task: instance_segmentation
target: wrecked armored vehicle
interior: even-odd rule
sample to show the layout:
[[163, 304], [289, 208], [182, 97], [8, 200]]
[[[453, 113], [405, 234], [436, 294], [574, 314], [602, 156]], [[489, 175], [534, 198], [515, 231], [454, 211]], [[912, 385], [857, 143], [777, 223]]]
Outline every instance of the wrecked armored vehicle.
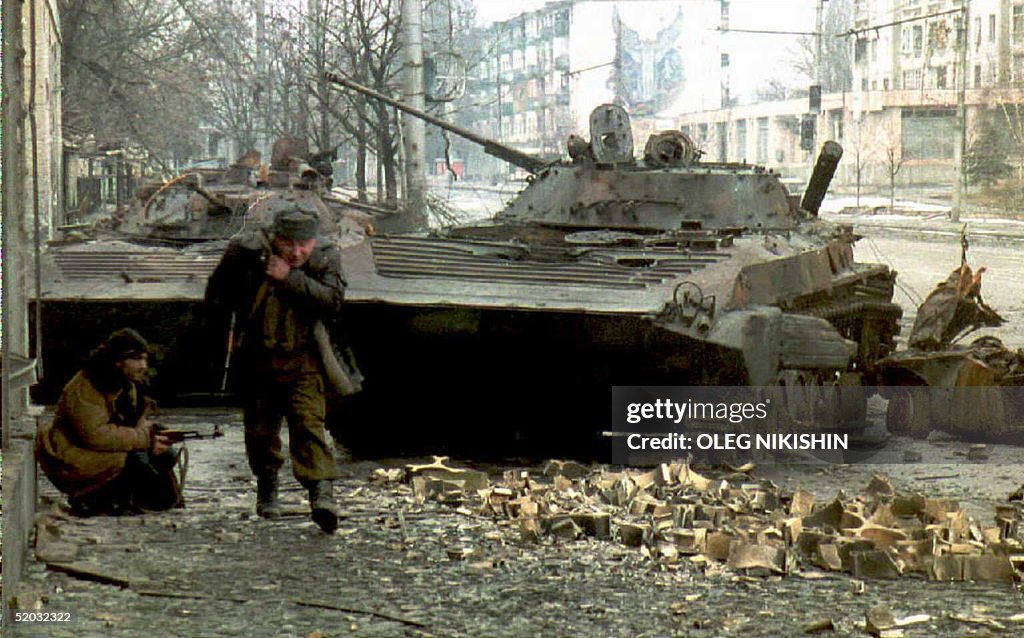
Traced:
[[306, 163], [304, 144], [290, 137], [277, 140], [269, 168], [261, 165], [258, 152], [249, 152], [227, 169], [192, 169], [169, 181], [145, 184], [136, 191], [132, 204], [121, 214], [101, 219], [87, 229], [79, 225], [66, 230], [42, 252], [41, 304], [43, 377], [34, 391], [37, 401], [55, 401], [64, 383], [74, 374], [86, 354], [110, 332], [125, 325], [135, 327], [154, 343], [158, 356], [152, 388], [161, 397], [216, 391], [203, 373], [205, 362], [196, 361], [206, 344], [199, 306], [208, 276], [217, 263], [231, 235], [267, 223], [275, 201], [282, 199], [297, 200], [319, 209], [325, 230], [346, 241], [349, 232], [338, 203], [328, 198], [320, 187], [321, 176]]
[[886, 422], [889, 433], [923, 437], [934, 431], [942, 431], [968, 439], [1024, 444], [1024, 350], [1013, 351], [994, 336], [982, 336], [967, 344], [959, 343], [967, 335], [981, 328], [1001, 326], [1006, 321], [981, 298], [982, 267], [975, 273], [965, 261], [930, 293], [919, 308], [906, 349], [879, 361], [879, 377], [888, 402]]
[[[756, 165], [702, 162], [694, 144], [678, 130], [657, 134], [647, 142], [643, 160], [636, 160], [628, 114], [619, 106], [601, 105], [590, 116], [590, 142], [574, 136], [569, 141], [569, 161], [546, 162], [444, 122], [333, 74], [328, 79], [443, 127], [531, 173], [529, 185], [488, 223], [445, 228], [427, 233], [372, 236], [343, 252], [347, 284], [345, 318], [366, 377], [366, 392], [355, 403], [386, 406], [386, 411], [362, 415], [379, 423], [422, 423], [428, 411], [432, 422], [449, 416], [470, 422], [469, 436], [484, 437], [509, 422], [542, 438], [556, 432], [606, 429], [612, 385], [752, 385], [774, 387], [797, 422], [832, 426], [864, 422], [863, 382], [874, 382], [874, 362], [892, 352], [902, 310], [891, 301], [895, 274], [885, 265], [854, 262], [852, 229], [823, 222], [816, 215], [842, 150], [828, 142], [802, 201], [788, 194], [777, 174]], [[373, 401], [376, 392], [390, 400]]]

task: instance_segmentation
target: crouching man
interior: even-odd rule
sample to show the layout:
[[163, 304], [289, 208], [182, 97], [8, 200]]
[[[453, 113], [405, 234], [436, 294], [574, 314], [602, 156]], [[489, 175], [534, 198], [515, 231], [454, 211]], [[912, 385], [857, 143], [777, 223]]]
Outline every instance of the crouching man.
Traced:
[[230, 244], [207, 284], [206, 305], [215, 328], [236, 325], [232, 370], [243, 400], [246, 455], [257, 482], [256, 514], [267, 519], [279, 516], [278, 474], [284, 460], [280, 432], [282, 418], [287, 421], [292, 472], [308, 491], [312, 518], [326, 534], [336, 531], [338, 515], [333, 496], [332, 480], [336, 477], [336, 466], [325, 435], [325, 377], [313, 333], [316, 322], [332, 320], [341, 310], [344, 288], [340, 250], [319, 235], [319, 219], [316, 212], [292, 201], [278, 202], [269, 235], [261, 230], [237, 238]]
[[155, 405], [143, 392], [148, 372], [149, 345], [135, 330], [125, 328], [114, 332], [92, 353], [84, 367], [63, 389], [52, 422], [39, 428], [36, 437], [36, 457], [44, 473], [59, 490], [68, 496], [72, 513], [80, 516], [136, 513], [147, 510], [163, 510], [182, 505], [180, 488], [173, 472], [179, 453], [165, 435], [158, 433], [148, 416]]

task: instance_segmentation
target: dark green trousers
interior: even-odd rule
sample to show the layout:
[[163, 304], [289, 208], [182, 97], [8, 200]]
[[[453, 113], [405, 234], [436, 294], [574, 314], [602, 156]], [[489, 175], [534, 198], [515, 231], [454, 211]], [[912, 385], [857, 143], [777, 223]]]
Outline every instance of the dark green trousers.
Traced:
[[302, 361], [289, 361], [275, 360], [270, 367], [260, 366], [246, 385], [244, 409], [245, 443], [249, 465], [255, 475], [276, 475], [285, 460], [280, 432], [283, 419], [288, 424], [290, 456], [295, 477], [304, 484], [314, 481], [335, 479], [337, 474], [333, 457], [326, 440], [325, 427], [326, 406], [323, 376], [316, 361], [309, 358]]

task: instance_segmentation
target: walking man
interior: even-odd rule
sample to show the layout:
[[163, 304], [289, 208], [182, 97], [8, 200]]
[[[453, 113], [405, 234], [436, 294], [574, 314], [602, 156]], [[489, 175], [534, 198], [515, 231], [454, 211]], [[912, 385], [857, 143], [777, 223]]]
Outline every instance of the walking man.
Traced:
[[308, 491], [312, 518], [326, 534], [336, 531], [338, 513], [334, 502], [332, 481], [337, 471], [325, 433], [325, 380], [312, 329], [317, 321], [328, 322], [340, 311], [345, 287], [339, 249], [319, 235], [319, 219], [315, 209], [284, 199], [273, 208], [273, 224], [269, 234], [262, 229], [233, 240], [209, 280], [205, 298], [211, 318], [221, 326], [236, 325], [232, 368], [244, 405], [245, 446], [249, 465], [257, 480], [257, 515], [267, 519], [279, 516], [278, 474], [284, 460], [280, 431], [282, 418], [287, 420], [292, 471], [297, 479]]

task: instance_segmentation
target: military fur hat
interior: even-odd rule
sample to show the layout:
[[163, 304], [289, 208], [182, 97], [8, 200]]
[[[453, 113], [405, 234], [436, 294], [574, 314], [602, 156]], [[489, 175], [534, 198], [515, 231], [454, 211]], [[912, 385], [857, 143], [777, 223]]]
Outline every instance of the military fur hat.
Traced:
[[272, 230], [275, 236], [296, 240], [306, 240], [315, 238], [319, 232], [319, 215], [314, 208], [292, 202], [283, 202], [274, 210]]
[[99, 350], [110, 362], [115, 362], [145, 354], [151, 354], [150, 345], [138, 332], [130, 328], [123, 328], [114, 332], [100, 345]]

